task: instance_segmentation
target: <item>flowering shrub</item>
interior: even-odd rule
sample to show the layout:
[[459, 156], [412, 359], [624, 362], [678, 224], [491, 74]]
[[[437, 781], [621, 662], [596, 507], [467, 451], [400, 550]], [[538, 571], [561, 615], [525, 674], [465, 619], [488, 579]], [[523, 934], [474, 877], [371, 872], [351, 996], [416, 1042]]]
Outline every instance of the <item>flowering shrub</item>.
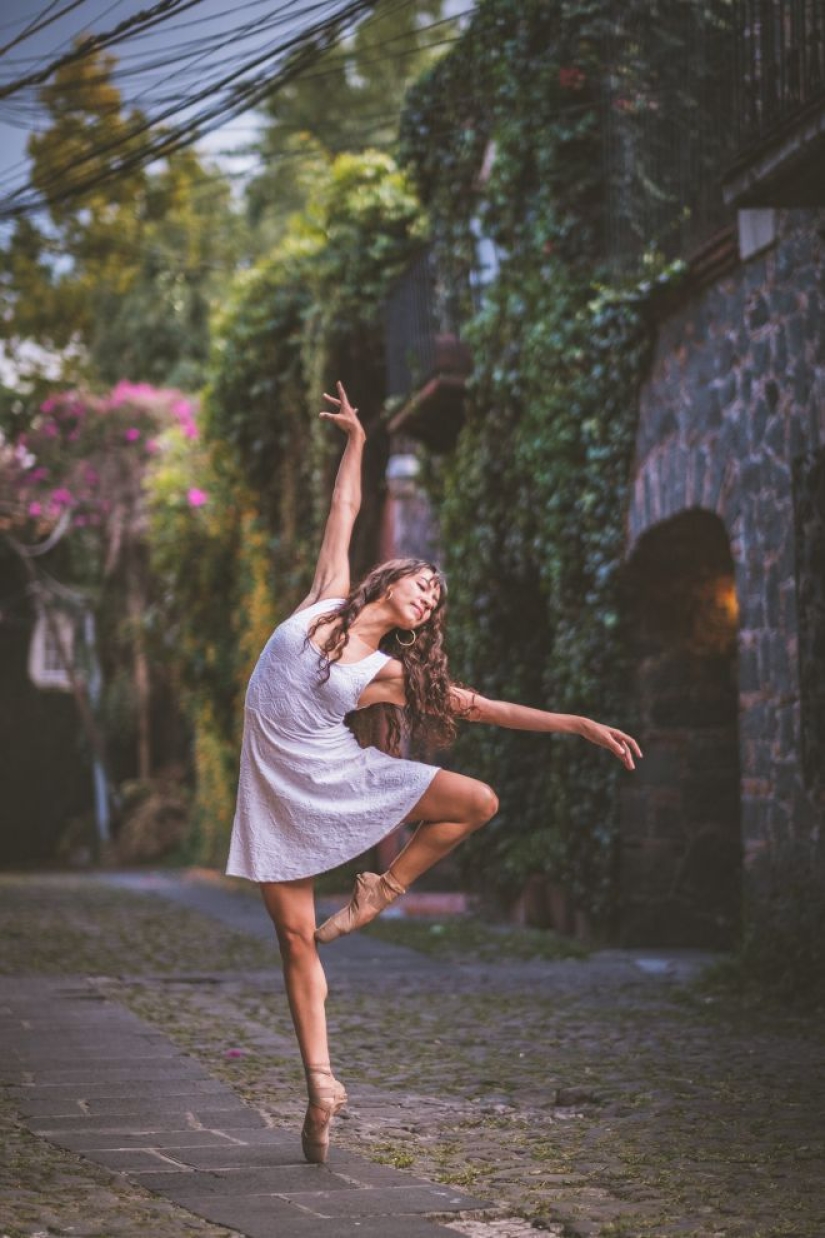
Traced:
[[[83, 575], [88, 579], [113, 570], [125, 541], [145, 534], [144, 477], [151, 462], [161, 449], [162, 435], [173, 428], [184, 441], [198, 438], [196, 403], [178, 391], [121, 381], [108, 393], [100, 395], [74, 390], [59, 392], [44, 400], [26, 432], [18, 436], [2, 467], [7, 518], [29, 539], [45, 536], [61, 518], [83, 547], [76, 560], [86, 564]], [[209, 500], [205, 490], [193, 484], [179, 499], [193, 506], [201, 506]]]

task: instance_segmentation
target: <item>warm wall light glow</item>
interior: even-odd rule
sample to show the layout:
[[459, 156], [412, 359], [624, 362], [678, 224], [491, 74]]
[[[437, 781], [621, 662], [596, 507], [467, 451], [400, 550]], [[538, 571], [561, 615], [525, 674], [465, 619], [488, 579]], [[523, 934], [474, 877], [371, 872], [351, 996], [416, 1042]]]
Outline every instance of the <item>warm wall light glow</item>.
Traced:
[[732, 626], [738, 626], [739, 614], [738, 600], [734, 581], [727, 577], [717, 579], [716, 590], [716, 604], [719, 610], [725, 613], [729, 619]]

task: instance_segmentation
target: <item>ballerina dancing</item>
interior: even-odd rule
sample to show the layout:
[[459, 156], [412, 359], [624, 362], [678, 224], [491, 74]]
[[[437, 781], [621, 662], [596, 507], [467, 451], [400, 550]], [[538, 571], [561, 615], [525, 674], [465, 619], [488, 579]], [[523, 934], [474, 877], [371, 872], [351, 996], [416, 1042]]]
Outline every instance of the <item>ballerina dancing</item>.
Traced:
[[[412, 732], [444, 744], [454, 736], [457, 719], [535, 732], [575, 734], [610, 751], [629, 771], [642, 754], [635, 739], [620, 730], [578, 715], [560, 714], [488, 698], [450, 681], [444, 649], [445, 581], [436, 564], [417, 559], [394, 559], [379, 565], [354, 587], [350, 583], [349, 544], [361, 500], [361, 466], [365, 432], [340, 382], [320, 416], [336, 425], [346, 437], [311, 590], [292, 615], [272, 633], [252, 673], [246, 696], [237, 803], [226, 872], [257, 882], [278, 937], [287, 996], [307, 1081], [308, 1105], [301, 1135], [305, 1159], [316, 1164], [327, 1160], [332, 1116], [346, 1103], [346, 1092], [331, 1068], [325, 1012], [327, 985], [317, 946], [366, 925], [419, 877], [497, 813], [498, 801], [493, 789], [477, 779], [397, 756], [401, 714]], [[384, 873], [359, 873], [350, 902], [316, 929], [313, 878], [359, 855], [406, 822], [418, 822], [415, 832]], [[360, 745], [345, 718], [376, 705], [386, 716], [382, 749]]]

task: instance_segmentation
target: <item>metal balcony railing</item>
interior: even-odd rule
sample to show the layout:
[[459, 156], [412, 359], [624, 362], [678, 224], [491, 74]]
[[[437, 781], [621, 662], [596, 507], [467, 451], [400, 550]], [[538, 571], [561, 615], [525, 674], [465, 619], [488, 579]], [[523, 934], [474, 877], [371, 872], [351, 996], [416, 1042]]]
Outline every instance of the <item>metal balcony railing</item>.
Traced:
[[734, 120], [741, 154], [769, 138], [817, 102], [825, 102], [825, 0], [736, 0], [734, 27]]
[[390, 397], [406, 397], [419, 390], [438, 375], [467, 373], [467, 350], [460, 341], [459, 320], [454, 297], [440, 284], [431, 252], [427, 250], [420, 254], [396, 282], [387, 299], [385, 307], [385, 336], [387, 392]]

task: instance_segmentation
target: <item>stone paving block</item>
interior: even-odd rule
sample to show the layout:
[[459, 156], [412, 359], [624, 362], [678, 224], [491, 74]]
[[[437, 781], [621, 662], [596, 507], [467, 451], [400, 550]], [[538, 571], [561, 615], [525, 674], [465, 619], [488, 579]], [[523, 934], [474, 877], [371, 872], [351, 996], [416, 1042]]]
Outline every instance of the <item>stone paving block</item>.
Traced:
[[145, 1142], [154, 1146], [153, 1135], [161, 1135], [168, 1130], [179, 1130], [181, 1126], [181, 1114], [172, 1114], [165, 1120], [159, 1116], [155, 1121], [149, 1118], [125, 1117], [120, 1119], [115, 1116], [94, 1118], [90, 1117], [57, 1116], [33, 1119], [29, 1123], [30, 1129], [36, 1134], [49, 1137], [71, 1132], [84, 1131], [107, 1137], [131, 1134], [141, 1134]]
[[[308, 1193], [326, 1198], [341, 1191], [350, 1192], [350, 1185], [325, 1168], [304, 1163], [260, 1168], [245, 1168], [216, 1171], [193, 1170], [186, 1172], [143, 1172], [135, 1177], [141, 1185], [176, 1201], [183, 1200], [192, 1195], [203, 1196], [211, 1195], [241, 1197], [256, 1195], [284, 1196], [295, 1193]], [[322, 1191], [312, 1191], [316, 1183], [322, 1184]]]
[[112, 1170], [133, 1175], [141, 1172], [160, 1171], [180, 1172], [180, 1165], [169, 1159], [159, 1152], [144, 1149], [116, 1150], [87, 1149], [81, 1153], [85, 1158]]
[[[304, 1212], [276, 1195], [259, 1196], [246, 1199], [221, 1196], [187, 1196], [179, 1205], [200, 1217], [223, 1225], [250, 1238], [319, 1238], [324, 1231], [320, 1217]], [[361, 1228], [354, 1228], [330, 1231], [330, 1238], [354, 1238], [361, 1233]], [[389, 1234], [385, 1232], [375, 1238], [395, 1238], [395, 1232]], [[439, 1238], [447, 1238], [443, 1232]]]
[[220, 1081], [211, 1079], [198, 1080], [188, 1079], [176, 1084], [171, 1082], [153, 1081], [131, 1084], [119, 1081], [77, 1084], [42, 1084], [32, 1083], [8, 1087], [8, 1091], [18, 1107], [34, 1098], [53, 1098], [58, 1100], [71, 1095], [77, 1095], [89, 1100], [102, 1098], [121, 1099], [158, 1096], [163, 1097], [190, 1096], [203, 1102], [203, 1097], [208, 1096], [210, 1105], [214, 1095], [234, 1095], [229, 1087]]
[[[167, 1149], [171, 1150], [190, 1148], [233, 1146], [234, 1140], [218, 1131], [191, 1129], [177, 1129], [164, 1132], [142, 1133], [123, 1132], [77, 1131], [56, 1132], [49, 1136], [50, 1141], [68, 1150], [83, 1153], [94, 1150]], [[268, 1132], [254, 1132], [261, 1135]]]
[[328, 1191], [322, 1190], [284, 1193], [285, 1199], [321, 1216], [332, 1217], [382, 1215], [394, 1216], [412, 1213], [434, 1213], [479, 1210], [488, 1206], [482, 1201], [447, 1187], [434, 1185], [424, 1187], [382, 1187]]
[[432, 1186], [431, 1181], [419, 1177], [406, 1170], [401, 1170], [392, 1166], [369, 1161], [332, 1148], [327, 1164], [331, 1170], [353, 1182], [370, 1187], [384, 1186], [388, 1187], [417, 1185]]
[[179, 1059], [170, 1059], [169, 1064], [100, 1066], [94, 1063], [79, 1065], [75, 1067], [54, 1069], [50, 1067], [38, 1069], [34, 1073], [37, 1082], [56, 1084], [63, 1083], [106, 1081], [130, 1082], [190, 1078], [204, 1079], [209, 1077], [202, 1067]]
[[236, 1113], [226, 1110], [215, 1110], [199, 1109], [195, 1111], [194, 1115], [197, 1121], [204, 1127], [228, 1130], [237, 1130], [260, 1127], [266, 1127], [266, 1121], [258, 1112], [250, 1108], [243, 1108]]
[[186, 1208], [197, 1215], [240, 1231], [249, 1238], [456, 1238], [455, 1232], [421, 1216], [394, 1216], [390, 1222], [384, 1217], [347, 1217], [323, 1218], [305, 1213], [284, 1203], [277, 1197], [258, 1197], [236, 1200], [217, 1197], [191, 1198], [186, 1201]]
[[219, 1147], [190, 1148], [181, 1150], [179, 1159], [193, 1168], [208, 1170], [260, 1167], [260, 1168], [293, 1165], [300, 1165], [305, 1163], [299, 1139], [295, 1137], [285, 1136], [282, 1142], [268, 1144], [250, 1145], [225, 1144]]
[[55, 1069], [70, 1069], [79, 1065], [106, 1067], [133, 1063], [143, 1065], [152, 1064], [157, 1061], [167, 1064], [180, 1059], [180, 1053], [170, 1044], [163, 1043], [140, 1045], [114, 1053], [108, 1044], [101, 1047], [100, 1052], [69, 1052], [64, 1041], [54, 1052], [50, 1045], [18, 1047], [17, 1051], [6, 1053], [0, 1043], [0, 1050], [5, 1056], [19, 1064], [32, 1064], [48, 1058], [50, 1066]]
[[40, 1120], [52, 1117], [58, 1118], [80, 1113], [92, 1119], [113, 1117], [120, 1118], [165, 1118], [176, 1116], [185, 1122], [186, 1116], [205, 1103], [216, 1106], [213, 1111], [238, 1116], [246, 1112], [236, 1097], [192, 1095], [161, 1099], [119, 1098], [88, 1099], [82, 1094], [70, 1094], [63, 1101], [50, 1098], [18, 1102], [18, 1107], [24, 1115]]
[[241, 1117], [251, 1113], [258, 1118], [258, 1114], [242, 1105], [238, 1098], [227, 1089], [224, 1093], [211, 1094], [179, 1094], [162, 1099], [149, 1097], [145, 1098], [90, 1097], [85, 1100], [87, 1112], [93, 1116], [124, 1115], [149, 1116], [191, 1112], [208, 1103], [210, 1113], [233, 1114]]

